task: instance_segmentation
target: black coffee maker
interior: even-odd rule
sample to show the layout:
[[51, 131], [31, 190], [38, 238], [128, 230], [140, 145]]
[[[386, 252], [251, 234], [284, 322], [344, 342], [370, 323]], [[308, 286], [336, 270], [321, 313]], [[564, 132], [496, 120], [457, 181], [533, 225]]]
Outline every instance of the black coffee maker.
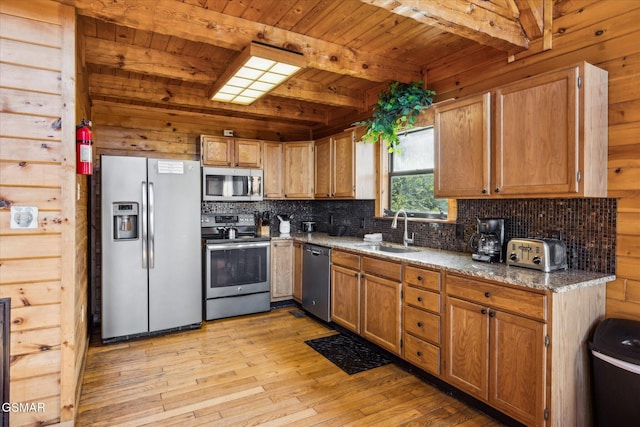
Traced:
[[504, 219], [490, 218], [477, 218], [477, 232], [473, 234], [469, 242], [469, 246], [476, 252], [471, 255], [473, 260], [488, 262], [504, 262]]

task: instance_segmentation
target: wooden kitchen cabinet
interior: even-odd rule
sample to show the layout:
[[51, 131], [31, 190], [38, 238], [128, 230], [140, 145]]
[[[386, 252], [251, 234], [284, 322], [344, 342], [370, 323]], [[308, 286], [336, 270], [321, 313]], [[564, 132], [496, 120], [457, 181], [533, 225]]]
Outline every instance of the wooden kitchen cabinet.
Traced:
[[491, 93], [480, 94], [440, 105], [434, 107], [435, 124], [434, 129], [435, 146], [434, 193], [436, 197], [462, 198], [486, 195], [490, 193], [491, 117]]
[[451, 384], [489, 404], [510, 416], [528, 425], [545, 425], [547, 353], [547, 300], [546, 295], [522, 290], [518, 290], [453, 275], [447, 275], [446, 292], [446, 309], [447, 317], [445, 379]]
[[331, 317], [332, 321], [358, 334], [361, 334], [360, 309], [361, 288], [360, 285], [360, 256], [353, 254], [337, 250], [332, 250], [331, 281]]
[[280, 199], [284, 198], [284, 144], [279, 142], [263, 142], [263, 153], [264, 199]]
[[399, 263], [370, 257], [362, 257], [362, 275], [361, 284], [362, 288], [361, 307], [361, 336], [398, 355], [401, 355], [402, 319], [402, 312], [401, 293], [402, 289], [401, 276], [402, 267]]
[[293, 245], [293, 290], [292, 288], [293, 295], [293, 299], [298, 302], [302, 304], [302, 276], [303, 256], [302, 258], [303, 250], [303, 243], [294, 240]]
[[360, 142], [364, 130], [361, 127], [315, 141], [315, 171], [314, 198], [359, 199], [375, 199], [375, 180], [374, 145]]
[[313, 162], [313, 141], [305, 141], [301, 142], [295, 142], [285, 143], [284, 150], [284, 197], [290, 199], [309, 199], [313, 198], [313, 175], [314, 171]]
[[519, 195], [523, 194], [592, 197], [607, 197], [607, 129], [608, 87], [606, 71], [583, 62], [579, 65], [534, 77], [500, 87], [496, 91], [494, 178], [495, 185], [494, 192], [504, 195]]
[[313, 140], [296, 142], [275, 143], [267, 142], [263, 143], [264, 151], [264, 197], [268, 199], [313, 199], [313, 180], [314, 168], [313, 153], [314, 149]]
[[257, 168], [262, 168], [262, 141], [237, 138], [222, 137], [207, 135], [201, 135], [201, 154], [202, 164], [206, 166], [236, 167]]
[[271, 274], [271, 301], [278, 301], [291, 299], [293, 295], [293, 281], [294, 277], [293, 260], [294, 253], [292, 240], [276, 240], [271, 242], [270, 264]]
[[[434, 107], [436, 120], [435, 141], [436, 164], [435, 171], [435, 193], [437, 197], [467, 198], [498, 197], [607, 197], [607, 98], [608, 94], [607, 71], [583, 62], [578, 65], [543, 74], [498, 87], [489, 94], [475, 96]], [[487, 140], [493, 132], [493, 140]]]
[[403, 358], [424, 370], [438, 376], [441, 372], [441, 350], [442, 340], [440, 280], [440, 272], [406, 264], [403, 269], [403, 290], [404, 294], [403, 303]]

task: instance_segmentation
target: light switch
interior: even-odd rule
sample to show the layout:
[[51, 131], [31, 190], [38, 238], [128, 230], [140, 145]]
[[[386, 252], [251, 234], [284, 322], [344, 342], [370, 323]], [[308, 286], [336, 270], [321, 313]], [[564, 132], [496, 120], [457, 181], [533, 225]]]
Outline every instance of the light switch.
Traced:
[[34, 206], [11, 206], [10, 227], [12, 229], [37, 229], [38, 225], [38, 208]]

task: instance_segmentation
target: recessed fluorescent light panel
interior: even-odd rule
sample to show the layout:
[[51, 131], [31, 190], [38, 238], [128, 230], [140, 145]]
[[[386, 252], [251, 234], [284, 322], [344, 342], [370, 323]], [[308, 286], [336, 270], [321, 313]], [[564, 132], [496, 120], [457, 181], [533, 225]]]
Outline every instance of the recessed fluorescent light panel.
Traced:
[[302, 68], [305, 64], [304, 58], [301, 54], [270, 46], [259, 43], [253, 42], [234, 61], [229, 68], [220, 78], [212, 90], [210, 100], [245, 105], [250, 104], [285, 81]]

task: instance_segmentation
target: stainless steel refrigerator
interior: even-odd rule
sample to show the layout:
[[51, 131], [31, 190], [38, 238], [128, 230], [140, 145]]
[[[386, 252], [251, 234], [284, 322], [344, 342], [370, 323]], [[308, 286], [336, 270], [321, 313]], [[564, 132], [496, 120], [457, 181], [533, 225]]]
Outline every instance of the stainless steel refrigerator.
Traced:
[[202, 323], [202, 286], [200, 216], [200, 162], [102, 155], [101, 160], [101, 202], [102, 246], [101, 263], [102, 338], [105, 342], [121, 340], [166, 331], [200, 327]]

